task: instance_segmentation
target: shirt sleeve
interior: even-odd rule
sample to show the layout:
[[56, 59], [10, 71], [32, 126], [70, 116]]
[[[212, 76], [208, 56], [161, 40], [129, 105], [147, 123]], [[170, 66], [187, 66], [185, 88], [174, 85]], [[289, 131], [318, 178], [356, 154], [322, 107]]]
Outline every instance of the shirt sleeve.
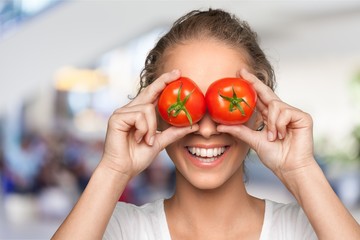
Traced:
[[270, 234], [274, 237], [268, 239], [282, 239], [305, 240], [313, 240], [318, 239], [307, 217], [300, 206], [296, 203], [282, 204], [278, 203], [274, 203], [273, 210], [271, 228]]
[[134, 231], [134, 229], [132, 229], [133, 223], [132, 225], [133, 218], [131, 212], [133, 212], [131, 207], [127, 207], [128, 204], [121, 202], [119, 202], [116, 207], [108, 224], [105, 232], [103, 236], [103, 240], [109, 240], [116, 239], [120, 240], [131, 239], [129, 235], [130, 233]]
[[109, 222], [103, 237], [104, 240], [129, 240], [127, 239], [136, 240], [166, 240], [170, 239], [163, 210], [163, 199], [155, 202], [139, 206], [127, 203], [119, 202], [114, 210], [113, 214]]

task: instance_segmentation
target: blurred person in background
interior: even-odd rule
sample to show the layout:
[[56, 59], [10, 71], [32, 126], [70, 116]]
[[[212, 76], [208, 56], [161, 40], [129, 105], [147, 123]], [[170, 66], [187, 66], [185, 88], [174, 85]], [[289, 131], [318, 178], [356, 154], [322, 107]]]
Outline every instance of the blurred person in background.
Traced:
[[[52, 239], [264, 239], [360, 239], [360, 227], [335, 194], [314, 158], [312, 128], [312, 119], [308, 114], [281, 101], [273, 91], [275, 82], [272, 68], [258, 45], [256, 35], [247, 24], [228, 13], [220, 10], [190, 12], [176, 22], [167, 34], [163, 36], [147, 57], [139, 94], [132, 102], [114, 112], [109, 121], [103, 156], [78, 202], [55, 234]], [[173, 127], [158, 118], [155, 108], [158, 97], [166, 85], [181, 76], [191, 77], [204, 93], [212, 82], [223, 77], [243, 77], [254, 87], [258, 96], [257, 110], [249, 121], [242, 125], [229, 126], [215, 123], [207, 113], [199, 122], [191, 127]], [[149, 166], [164, 147], [176, 167], [176, 187], [172, 198], [158, 200], [140, 207], [124, 203], [118, 203], [118, 199], [131, 179]], [[256, 152], [263, 164], [276, 175], [295, 197], [297, 203], [285, 204], [253, 197], [246, 192], [244, 181], [244, 161], [251, 147]], [[220, 146], [225, 148], [224, 152], [210, 160], [202, 156], [196, 156], [188, 150], [189, 146], [207, 150]], [[217, 164], [206, 164], [205, 161], [212, 161]]]
[[159, 156], [153, 161], [151, 165], [143, 171], [139, 180], [139, 181], [134, 188], [136, 200], [132, 203], [139, 204], [143, 204], [148, 202], [152, 202], [160, 198], [169, 197], [173, 194], [174, 186], [174, 182], [172, 178], [174, 171], [173, 166], [168, 163], [167, 164], [168, 158], [165, 154], [159, 154]]
[[19, 144], [13, 143], [7, 145], [9, 150], [5, 152], [5, 158], [6, 166], [4, 174], [4, 189], [5, 193], [34, 193], [38, 191], [38, 184], [36, 180], [39, 173], [44, 163], [44, 157], [46, 153], [46, 149], [41, 138], [37, 134], [33, 133], [25, 133], [20, 139]]

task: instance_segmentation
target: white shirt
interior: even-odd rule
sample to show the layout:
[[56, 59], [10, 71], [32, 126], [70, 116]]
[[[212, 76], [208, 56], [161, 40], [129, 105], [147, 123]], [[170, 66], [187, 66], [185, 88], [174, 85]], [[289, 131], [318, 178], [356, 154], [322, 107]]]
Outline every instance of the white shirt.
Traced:
[[[171, 240], [164, 209], [164, 201], [163, 199], [140, 206], [119, 202], [115, 209], [102, 239], [108, 240], [113, 239], [136, 240]], [[269, 200], [265, 200], [265, 214], [261, 233], [260, 240], [295, 240], [299, 239], [304, 240], [317, 239], [315, 234], [306, 216], [300, 207], [295, 203], [286, 204], [278, 203]]]

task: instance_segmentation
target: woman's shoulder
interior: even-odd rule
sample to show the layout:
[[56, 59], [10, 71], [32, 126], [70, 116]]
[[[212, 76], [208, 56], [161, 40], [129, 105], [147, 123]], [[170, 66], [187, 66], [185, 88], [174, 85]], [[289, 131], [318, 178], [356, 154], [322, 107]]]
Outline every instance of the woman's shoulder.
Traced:
[[141, 205], [137, 205], [130, 203], [122, 202], [118, 202], [115, 208], [114, 213], [122, 212], [120, 213], [122, 214], [125, 212], [131, 215], [134, 214], [138, 214], [142, 215], [151, 216], [155, 214], [155, 216], [160, 213], [159, 212], [163, 211], [163, 204], [164, 200], [163, 199], [159, 199], [159, 200]]
[[295, 202], [285, 203], [281, 203], [269, 200], [265, 200], [265, 211], [262, 235], [264, 238], [260, 239], [317, 239], [312, 227], [307, 218], [304, 212], [300, 206]]
[[286, 224], [292, 225], [293, 226], [300, 223], [304, 224], [308, 224], [309, 223], [307, 218], [304, 212], [298, 203], [294, 202], [286, 203], [281, 203], [269, 200], [265, 200], [266, 204], [265, 211], [265, 218], [268, 218], [272, 223], [276, 223], [276, 225], [281, 224], [281, 225]]
[[167, 239], [163, 237], [168, 235], [166, 223], [166, 219], [164, 211], [163, 199], [161, 199], [156, 201], [139, 206], [134, 204], [122, 202], [118, 202], [115, 208], [111, 218], [109, 222], [103, 239]]
[[110, 221], [114, 221], [120, 225], [128, 225], [128, 227], [137, 228], [150, 226], [156, 222], [160, 222], [163, 221], [164, 210], [163, 199], [161, 199], [153, 202], [144, 204], [139, 206], [131, 203], [119, 202], [117, 203]]
[[294, 215], [295, 214], [302, 214], [303, 211], [297, 202], [282, 203], [266, 199], [265, 201], [266, 203], [266, 210], [271, 211], [274, 217], [275, 216], [281, 216], [286, 217], [284, 216], [290, 217]]

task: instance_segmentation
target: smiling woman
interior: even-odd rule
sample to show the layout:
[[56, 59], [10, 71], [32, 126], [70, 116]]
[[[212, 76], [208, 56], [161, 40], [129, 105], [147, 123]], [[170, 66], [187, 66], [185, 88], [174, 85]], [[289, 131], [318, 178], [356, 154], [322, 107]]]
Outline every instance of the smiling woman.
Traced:
[[[312, 129], [313, 123], [310, 115], [283, 102], [273, 91], [274, 77], [272, 68], [258, 44], [256, 35], [247, 24], [225, 11], [210, 9], [206, 11], [192, 11], [176, 21], [170, 31], [162, 37], [149, 54], [142, 75], [141, 88], [136, 98], [126, 105], [116, 110], [109, 119], [104, 150], [101, 161], [95, 170], [83, 194], [67, 218], [52, 239], [101, 239], [301, 239], [359, 239], [360, 227], [336, 196], [314, 158]], [[250, 119], [242, 124], [231, 125], [216, 123], [207, 111], [198, 122], [186, 127], [174, 127], [160, 118], [156, 108], [159, 97], [163, 90], [181, 77], [187, 77], [193, 80], [203, 95], [217, 79], [242, 77], [253, 87], [258, 98], [256, 108]], [[172, 197], [140, 206], [116, 202], [129, 181], [149, 166], [164, 147], [176, 168], [176, 188]], [[297, 202], [289, 205], [251, 196], [246, 190], [244, 182], [244, 161], [250, 149], [254, 149], [263, 164], [272, 171], [292, 193]], [[256, 130], [265, 123], [263, 131]]]

